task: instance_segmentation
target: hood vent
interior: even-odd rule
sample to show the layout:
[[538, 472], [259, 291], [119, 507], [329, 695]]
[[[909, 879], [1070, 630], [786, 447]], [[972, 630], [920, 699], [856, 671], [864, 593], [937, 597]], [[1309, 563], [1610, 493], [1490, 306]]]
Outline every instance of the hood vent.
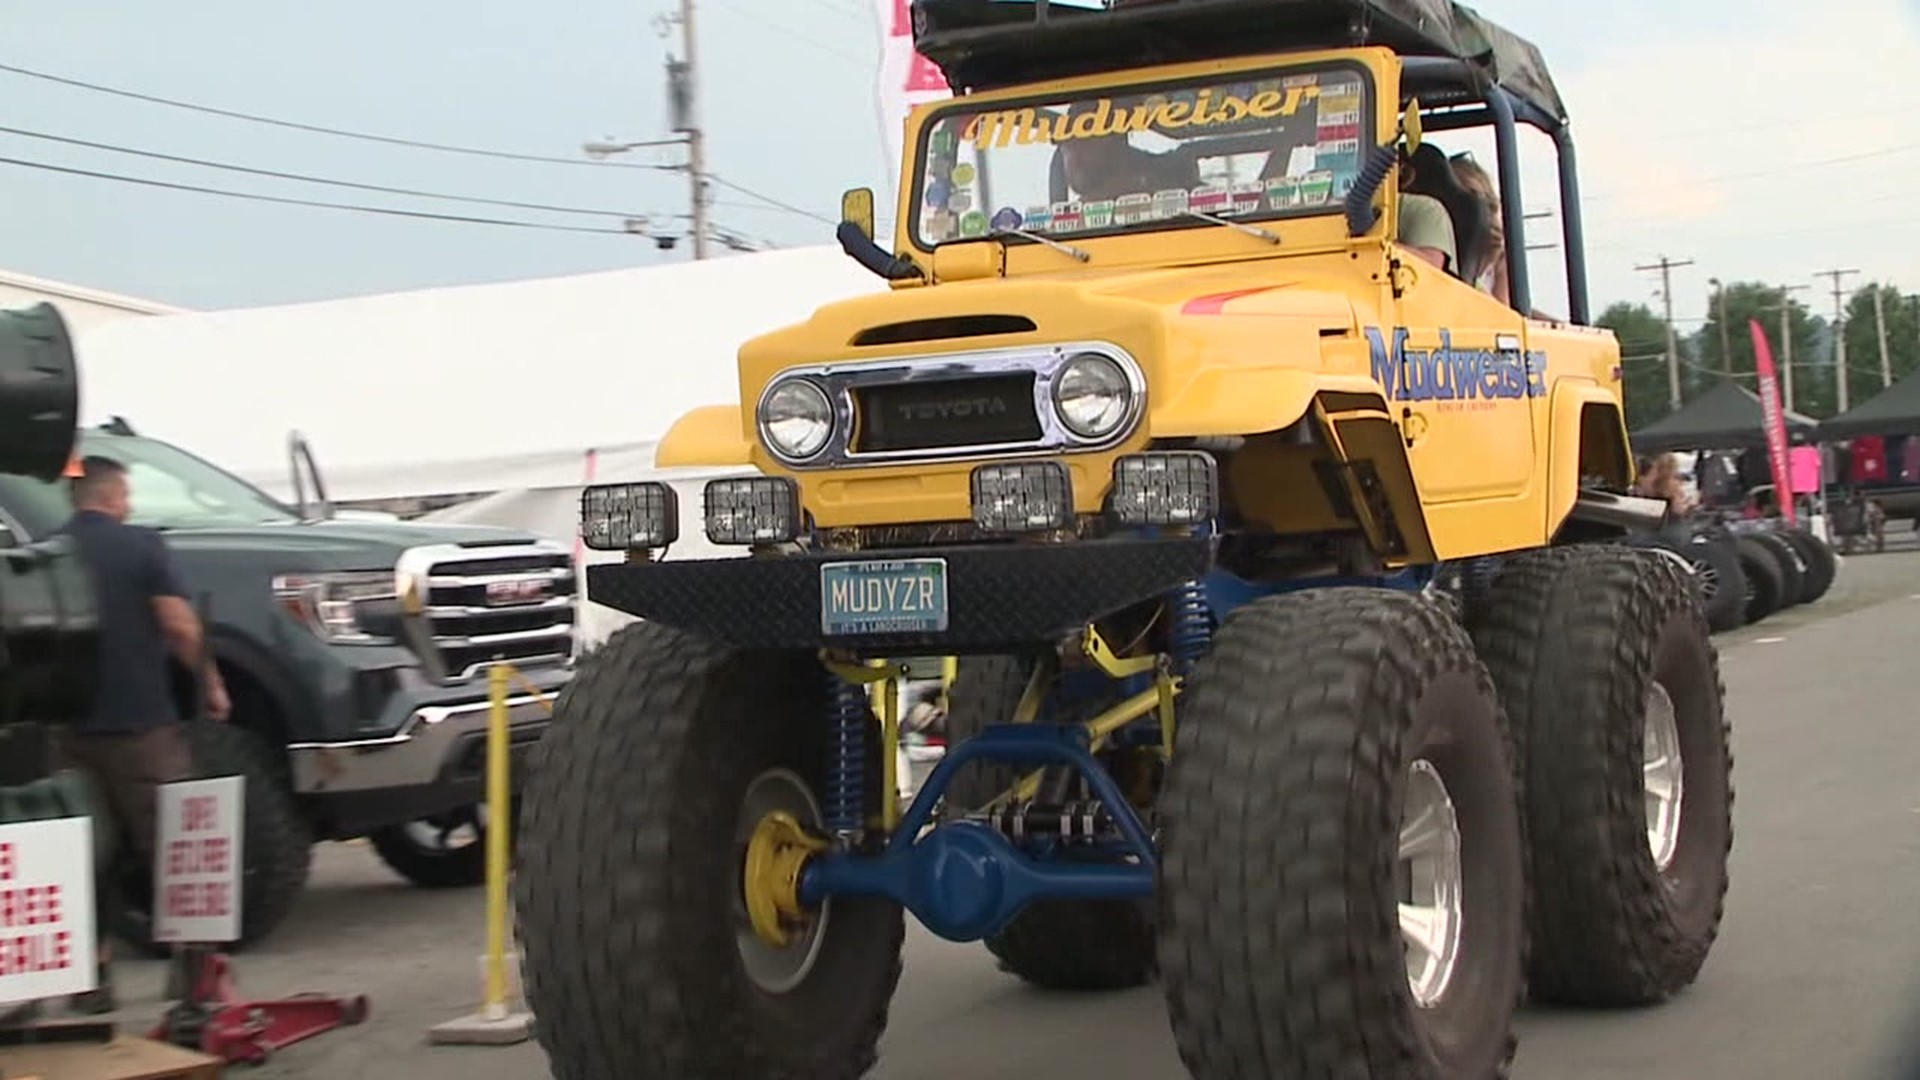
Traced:
[[1033, 321], [1023, 316], [1007, 315], [969, 315], [915, 320], [872, 327], [862, 331], [853, 338], [851, 344], [857, 347], [904, 344], [918, 342], [1033, 332], [1038, 328]]

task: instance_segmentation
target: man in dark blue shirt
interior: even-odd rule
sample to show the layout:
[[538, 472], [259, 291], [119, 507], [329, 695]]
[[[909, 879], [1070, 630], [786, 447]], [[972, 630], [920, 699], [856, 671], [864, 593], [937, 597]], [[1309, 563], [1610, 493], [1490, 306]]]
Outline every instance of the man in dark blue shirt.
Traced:
[[[205, 648], [203, 628], [173, 568], [168, 550], [157, 531], [129, 524], [130, 490], [125, 466], [104, 457], [88, 457], [72, 481], [73, 516], [62, 531], [71, 537], [93, 580], [99, 617], [99, 661], [95, 703], [89, 716], [64, 734], [58, 749], [67, 762], [91, 775], [117, 823], [123, 853], [136, 855], [150, 871], [157, 841], [157, 787], [193, 777], [192, 755], [173, 687], [169, 657], [201, 676], [208, 718], [224, 722], [230, 709], [227, 692]], [[74, 1003], [85, 1012], [110, 1012], [116, 1007], [108, 971], [109, 954], [102, 934], [99, 989]], [[100, 881], [101, 911], [111, 910], [107, 897], [117, 882]]]

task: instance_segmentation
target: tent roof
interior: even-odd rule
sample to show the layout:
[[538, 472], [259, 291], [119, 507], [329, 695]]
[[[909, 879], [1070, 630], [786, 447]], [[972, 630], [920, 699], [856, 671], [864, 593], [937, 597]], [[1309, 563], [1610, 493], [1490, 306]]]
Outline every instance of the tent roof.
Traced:
[[1815, 436], [1822, 441], [1844, 440], [1867, 435], [1902, 435], [1920, 433], [1920, 370], [1903, 377], [1874, 397], [1847, 411], [1820, 424]]
[[[1685, 403], [1681, 409], [1632, 434], [1631, 439], [1636, 452], [1655, 452], [1671, 450], [1723, 450], [1766, 447], [1764, 409], [1757, 394], [1732, 381], [1723, 381], [1712, 389]], [[1798, 413], [1787, 412], [1786, 422], [1790, 434], [1810, 432], [1817, 424], [1814, 420]]]
[[888, 287], [834, 247], [816, 247], [566, 277], [406, 292], [327, 302], [122, 320], [79, 339], [84, 423], [122, 414], [139, 431], [177, 444], [238, 473], [261, 480], [285, 476], [289, 431], [306, 434], [323, 471], [340, 499], [460, 493], [493, 472], [502, 476], [479, 489], [547, 486], [551, 481], [518, 474], [531, 470], [577, 484], [585, 450], [655, 441], [689, 408], [738, 401], [737, 347], [751, 337], [804, 319], [826, 304]]

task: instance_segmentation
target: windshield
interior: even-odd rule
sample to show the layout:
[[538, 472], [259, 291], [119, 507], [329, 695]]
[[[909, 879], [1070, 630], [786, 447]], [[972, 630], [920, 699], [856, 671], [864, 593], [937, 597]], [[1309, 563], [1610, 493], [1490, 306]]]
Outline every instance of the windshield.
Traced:
[[1153, 85], [1131, 90], [1104, 89], [1039, 101], [997, 102], [987, 107], [958, 105], [942, 111], [923, 130], [917, 160], [923, 163], [912, 208], [914, 233], [922, 248], [1019, 230], [1056, 237], [1149, 230], [1173, 223], [1195, 224], [1194, 213], [1245, 220], [1327, 212], [1336, 207], [1359, 175], [1373, 108], [1365, 69], [1342, 62]]
[[[158, 528], [196, 528], [296, 522], [297, 514], [254, 487], [177, 448], [148, 438], [83, 432], [75, 451], [79, 456], [98, 455], [120, 462], [128, 469], [132, 522]], [[52, 531], [72, 513], [67, 482], [47, 483], [23, 477], [0, 477], [8, 509], [36, 536]]]

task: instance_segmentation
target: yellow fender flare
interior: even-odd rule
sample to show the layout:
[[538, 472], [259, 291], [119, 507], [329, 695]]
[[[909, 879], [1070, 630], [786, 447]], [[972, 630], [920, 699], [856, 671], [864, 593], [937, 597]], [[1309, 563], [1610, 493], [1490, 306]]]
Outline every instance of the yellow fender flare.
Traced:
[[661, 468], [710, 466], [715, 467], [743, 467], [752, 465], [752, 445], [743, 430], [739, 405], [706, 405], [685, 414], [668, 429], [656, 448], [655, 465]]
[[[1548, 515], [1548, 534], [1553, 534], [1564, 524], [1575, 505], [1583, 472], [1604, 473], [1611, 480], [1624, 484], [1632, 480], [1630, 444], [1619, 400], [1596, 382], [1582, 379], [1560, 379], [1552, 390], [1549, 436]], [[1593, 454], [1596, 460], [1583, 460]]]

